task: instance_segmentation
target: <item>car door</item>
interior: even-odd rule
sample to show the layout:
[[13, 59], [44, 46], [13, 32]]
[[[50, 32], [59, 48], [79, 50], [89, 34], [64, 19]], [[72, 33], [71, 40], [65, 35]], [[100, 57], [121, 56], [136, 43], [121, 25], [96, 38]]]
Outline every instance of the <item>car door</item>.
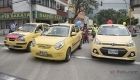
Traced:
[[73, 36], [74, 35], [71, 36], [72, 40], [72, 50], [75, 50], [77, 47], [78, 42], [79, 38], [78, 40], [78, 35], [76, 31], [75, 26], [72, 26], [71, 33], [72, 35], [73, 32], [77, 34]]

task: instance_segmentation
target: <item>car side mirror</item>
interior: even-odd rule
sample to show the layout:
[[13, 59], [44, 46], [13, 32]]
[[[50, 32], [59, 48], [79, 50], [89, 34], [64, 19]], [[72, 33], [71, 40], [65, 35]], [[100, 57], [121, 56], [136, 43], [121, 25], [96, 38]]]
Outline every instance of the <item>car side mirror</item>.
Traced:
[[76, 36], [77, 33], [76, 32], [72, 32], [71, 36]]
[[40, 31], [35, 31], [35, 33], [40, 33]]
[[20, 27], [16, 30], [18, 31], [22, 31], [23, 29], [24, 28]]

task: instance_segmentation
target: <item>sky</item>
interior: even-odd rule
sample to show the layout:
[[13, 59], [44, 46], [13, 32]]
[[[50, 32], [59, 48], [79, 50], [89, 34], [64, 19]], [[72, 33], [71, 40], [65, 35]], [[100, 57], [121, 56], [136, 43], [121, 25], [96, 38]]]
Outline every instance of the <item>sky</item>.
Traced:
[[[130, 0], [96, 0], [100, 3], [102, 1], [103, 3], [103, 5], [101, 6], [99, 6], [99, 11], [101, 9], [105, 9], [112, 8], [116, 10], [123, 9], [128, 9], [129, 7], [129, 2]], [[128, 3], [126, 5], [125, 1]]]

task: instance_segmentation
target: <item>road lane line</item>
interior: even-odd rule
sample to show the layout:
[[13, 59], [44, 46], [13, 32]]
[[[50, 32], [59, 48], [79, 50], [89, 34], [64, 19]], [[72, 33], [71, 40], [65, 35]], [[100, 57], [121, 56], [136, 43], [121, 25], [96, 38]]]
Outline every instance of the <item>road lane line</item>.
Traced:
[[[94, 60], [92, 58], [83, 56], [74, 56], [76, 55], [72, 56], [72, 58], [82, 59], [89, 60]], [[139, 65], [140, 65], [140, 62], [135, 62], [132, 64]]]
[[134, 62], [134, 64], [139, 65], [140, 65], [140, 62]]
[[91, 60], [93, 58], [82, 56], [72, 56], [72, 58], [83, 59], [87, 60]]

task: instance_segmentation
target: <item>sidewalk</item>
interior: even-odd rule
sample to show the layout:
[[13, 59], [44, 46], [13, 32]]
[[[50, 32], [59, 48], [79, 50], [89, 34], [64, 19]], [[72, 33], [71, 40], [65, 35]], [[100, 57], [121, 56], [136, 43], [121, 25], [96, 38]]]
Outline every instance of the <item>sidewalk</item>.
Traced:
[[4, 36], [0, 36], [0, 47], [4, 46]]

